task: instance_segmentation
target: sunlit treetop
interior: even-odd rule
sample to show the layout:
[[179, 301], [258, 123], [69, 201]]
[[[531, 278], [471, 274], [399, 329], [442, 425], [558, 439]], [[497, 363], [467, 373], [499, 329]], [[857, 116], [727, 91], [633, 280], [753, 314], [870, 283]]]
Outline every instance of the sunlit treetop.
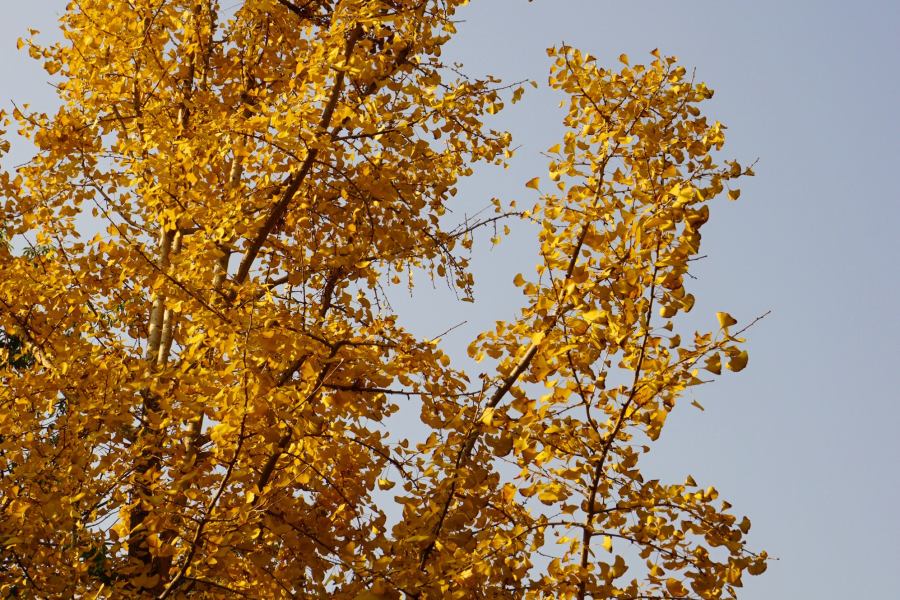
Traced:
[[[55, 46], [19, 41], [57, 80], [60, 111], [48, 116], [21, 106], [0, 118], [35, 143], [35, 157], [24, 166], [0, 173], [0, 591], [3, 598], [330, 598], [351, 600], [473, 598], [734, 598], [743, 574], [764, 572], [767, 556], [744, 546], [750, 520], [736, 517], [714, 489], [644, 480], [637, 465], [687, 388], [748, 363], [735, 318], [722, 312], [712, 333], [678, 334], [679, 315], [695, 305], [685, 283], [715, 196], [739, 197], [732, 180], [753, 172], [716, 156], [724, 142], [724, 126], [701, 115], [698, 105], [713, 93], [672, 59], [654, 51], [645, 64], [610, 70], [573, 47], [551, 48], [551, 85], [569, 106], [560, 143], [548, 150], [550, 175], [528, 181], [538, 201], [527, 211], [497, 200], [489, 217], [456, 223], [449, 214], [459, 182], [479, 161], [502, 166], [512, 155], [510, 134], [489, 129], [489, 117], [523, 95], [522, 86], [469, 77], [440, 58], [463, 0], [250, 0], [223, 7], [209, 0], [106, 2], [72, 2], [60, 21], [67, 42]], [[444, 277], [464, 300], [474, 300], [468, 255], [479, 229], [515, 227], [521, 218], [538, 226], [537, 276], [509, 275], [525, 295], [517, 317], [481, 334], [468, 346], [476, 371], [455, 368], [444, 344], [401, 329], [388, 301], [390, 285]]]

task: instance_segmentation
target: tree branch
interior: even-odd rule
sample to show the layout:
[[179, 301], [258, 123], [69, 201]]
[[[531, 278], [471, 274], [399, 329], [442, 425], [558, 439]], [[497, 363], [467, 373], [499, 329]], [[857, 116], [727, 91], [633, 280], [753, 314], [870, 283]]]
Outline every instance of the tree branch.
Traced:
[[[272, 208], [266, 220], [251, 242], [242, 259], [234, 278], [234, 283], [238, 286], [242, 285], [248, 277], [253, 264], [266, 240], [279, 220], [283, 217], [294, 196], [307, 177], [319, 152], [319, 148], [313, 148], [309, 152], [299, 169], [289, 177], [288, 184], [282, 193], [280, 198]], [[330, 98], [324, 109], [319, 125], [319, 131], [327, 130], [341, 94], [346, 71], [342, 69], [337, 73]], [[344, 55], [344, 62], [349, 61], [354, 47], [362, 34], [362, 26], [356, 26], [351, 32]], [[233, 291], [229, 293], [229, 299], [233, 299], [237, 292]]]

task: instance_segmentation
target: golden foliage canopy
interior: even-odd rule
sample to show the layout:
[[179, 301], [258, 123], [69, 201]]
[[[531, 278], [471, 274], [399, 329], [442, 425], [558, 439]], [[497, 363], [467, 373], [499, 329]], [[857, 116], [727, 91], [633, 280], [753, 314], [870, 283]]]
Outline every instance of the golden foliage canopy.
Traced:
[[[670, 58], [654, 53], [649, 63], [610, 71], [572, 47], [553, 48], [550, 85], [569, 98], [563, 141], [549, 150], [551, 184], [528, 182], [541, 196], [531, 211], [500, 208], [489, 218], [452, 228], [444, 211], [476, 162], [502, 164], [511, 154], [511, 135], [489, 129], [484, 121], [524, 90], [466, 76], [439, 58], [462, 0], [244, 0], [227, 12], [212, 0], [79, 0], [61, 18], [66, 43], [47, 47], [19, 41], [59, 79], [60, 110], [53, 116], [18, 109], [10, 116], [38, 150], [30, 163], [0, 176], [0, 349], [0, 597], [7, 598], [330, 598], [347, 600], [469, 598], [732, 598], [744, 572], [762, 573], [767, 556], [745, 548], [748, 519], [738, 520], [714, 490], [645, 480], [636, 465], [686, 388], [702, 383], [700, 371], [742, 370], [748, 362], [731, 315], [719, 313], [719, 331], [680, 339], [672, 319], [695, 304], [683, 285], [713, 198], [738, 176], [753, 174], [735, 162], [713, 164], [725, 127], [700, 115], [697, 105], [713, 94]], [[468, 298], [473, 284], [466, 259], [475, 229], [520, 217], [540, 225], [537, 278], [515, 277], [526, 298], [519, 317], [477, 337], [468, 349], [486, 368], [475, 380], [453, 366], [438, 340], [420, 339], [399, 327], [383, 301], [384, 287], [414, 269], [445, 277]], [[417, 411], [427, 434], [417, 441], [395, 413]]]

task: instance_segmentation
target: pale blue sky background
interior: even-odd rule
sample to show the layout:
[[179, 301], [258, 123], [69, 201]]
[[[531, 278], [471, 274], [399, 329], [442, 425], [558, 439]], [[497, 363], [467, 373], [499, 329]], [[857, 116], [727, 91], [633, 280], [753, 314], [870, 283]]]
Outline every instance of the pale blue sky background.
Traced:
[[[466, 21], [444, 56], [465, 62], [468, 73], [497, 75], [507, 81], [532, 78], [545, 84], [549, 63], [543, 48], [563, 41], [591, 53], [610, 67], [624, 51], [636, 62], [654, 48], [673, 55], [717, 92], [704, 113], [728, 126], [725, 156], [749, 163], [758, 157], [757, 178], [741, 181], [742, 199], [714, 203], [711, 222], [704, 228], [703, 253], [710, 257], [696, 264], [693, 292], [698, 298], [689, 326], [715, 328], [715, 311], [728, 311], [743, 323], [771, 309], [772, 313], [749, 333], [750, 365], [742, 374], [729, 374], [697, 393], [705, 413], [683, 403], [672, 416], [643, 470], [676, 483], [689, 473], [702, 485], [715, 485], [737, 512], [752, 518], [751, 545], [780, 558], [763, 577], [746, 577], [742, 600], [900, 598], [895, 581], [900, 564], [900, 440], [897, 382], [900, 328], [898, 316], [897, 192], [900, 72], [900, 3], [867, 1], [559, 0], [476, 0], [459, 14]], [[534, 232], [517, 223], [514, 234], [489, 253], [486, 235], [476, 246], [476, 305], [457, 303], [447, 291], [422, 289], [412, 300], [396, 298], [394, 304], [406, 325], [426, 336], [465, 320], [446, 340], [461, 355], [470, 339], [499, 319], [511, 319], [521, 301], [512, 276], [534, 274]], [[531, 204], [536, 198], [523, 182], [546, 173], [546, 159], [538, 155], [561, 137], [559, 97], [544, 86], [499, 115], [494, 126], [510, 128], [520, 148], [509, 170], [481, 168], [463, 187], [457, 214], [474, 212], [493, 197]], [[44, 31], [41, 40], [53, 38], [54, 16], [66, 3], [58, 0], [0, 1], [0, 106], [8, 109], [10, 98], [50, 110], [56, 101], [41, 69], [14, 45], [28, 26]], [[25, 159], [18, 150], [2, 160], [5, 168]]]

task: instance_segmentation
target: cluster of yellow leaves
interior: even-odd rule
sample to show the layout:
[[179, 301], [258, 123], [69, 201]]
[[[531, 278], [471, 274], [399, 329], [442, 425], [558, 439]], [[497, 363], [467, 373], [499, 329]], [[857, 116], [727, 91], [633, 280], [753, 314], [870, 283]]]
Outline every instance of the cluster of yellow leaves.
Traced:
[[[467, 79], [439, 61], [461, 0], [250, 0], [224, 8], [210, 0], [83, 1], [70, 5], [61, 22], [68, 43], [49, 47], [20, 43], [62, 78], [60, 112], [51, 116], [17, 109], [12, 116], [39, 153], [15, 175], [0, 173], [0, 331], [0, 593], [5, 598], [334, 598], [338, 599], [732, 597], [743, 573], [764, 571], [766, 555], [744, 549], [749, 524], [712, 505], [718, 493], [642, 480], [634, 435], [656, 438], [682, 390], [701, 383], [697, 368], [742, 370], [748, 358], [729, 331], [736, 321], [722, 312], [719, 330], [683, 347], [670, 318], [694, 305], [682, 282], [710, 212], [705, 204], [747, 169], [712, 164], [711, 152], [723, 145], [723, 126], [705, 121], [695, 105], [712, 94], [667, 57], [614, 74], [570, 47], [549, 51], [556, 61], [550, 83], [570, 98], [564, 142], [551, 150], [550, 176], [558, 188], [523, 215], [542, 223], [539, 280], [516, 279], [528, 301], [519, 318], [477, 338], [469, 353], [498, 360], [475, 387], [433, 340], [417, 339], [397, 326], [382, 295], [382, 285], [416, 268], [432, 269], [468, 294], [472, 282], [464, 255], [474, 230], [512, 213], [446, 230], [445, 207], [476, 160], [499, 164], [511, 155], [509, 134], [487, 130], [481, 119], [503, 108], [498, 81]], [[418, 408], [430, 435], [420, 443], [388, 439], [401, 400]], [[548, 564], [533, 563], [550, 533], [569, 546]], [[625, 582], [627, 545], [647, 561], [647, 575]], [[402, 519], [391, 523], [384, 495], [395, 486]], [[100, 231], [89, 243], [79, 239], [86, 222]]]

